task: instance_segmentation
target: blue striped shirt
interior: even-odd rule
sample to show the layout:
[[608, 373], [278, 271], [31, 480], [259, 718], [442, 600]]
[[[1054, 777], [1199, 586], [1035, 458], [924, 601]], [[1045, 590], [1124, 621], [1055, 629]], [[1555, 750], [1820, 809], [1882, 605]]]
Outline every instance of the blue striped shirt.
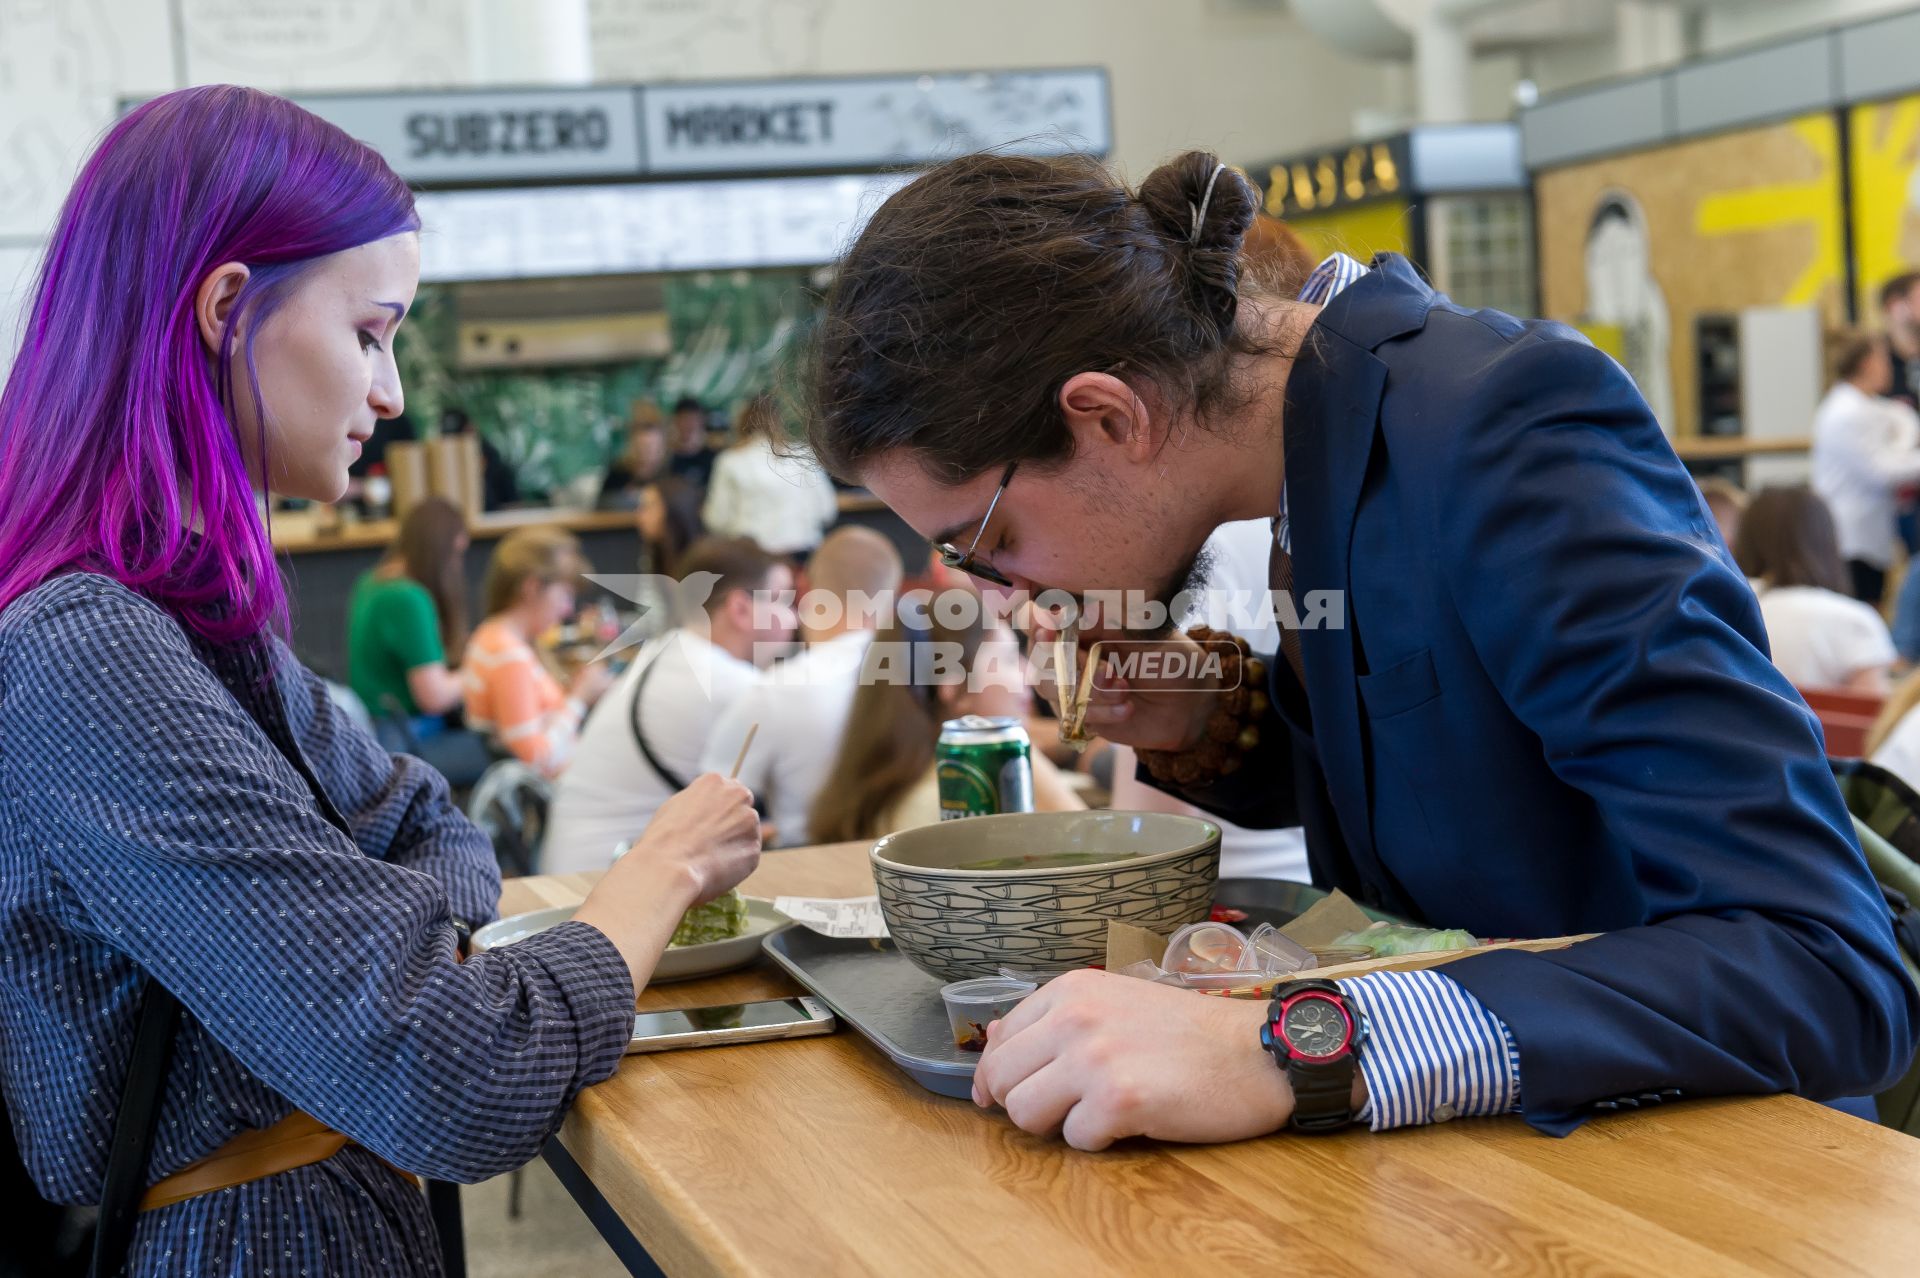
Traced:
[[[1520, 1070], [1517, 1046], [1507, 1025], [1462, 987], [1437, 971], [1380, 973], [1338, 982], [1369, 1030], [1359, 1049], [1358, 1061], [1370, 1098], [1358, 1116], [1375, 1130], [1517, 1111], [1520, 1101]], [[1370, 268], [1342, 252], [1321, 261], [1296, 297], [1303, 302], [1324, 305], [1366, 274]], [[1282, 550], [1292, 553], [1284, 489], [1274, 531]]]

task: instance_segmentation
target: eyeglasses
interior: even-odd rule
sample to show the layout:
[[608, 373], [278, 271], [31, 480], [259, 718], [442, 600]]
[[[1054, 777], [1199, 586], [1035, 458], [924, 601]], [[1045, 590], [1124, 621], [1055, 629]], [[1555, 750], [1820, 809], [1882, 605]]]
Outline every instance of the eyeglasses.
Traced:
[[1011, 587], [1012, 583], [1003, 575], [984, 561], [977, 558], [975, 554], [995, 509], [1018, 465], [1017, 460], [1007, 466], [972, 541], [966, 551], [962, 552], [950, 543], [934, 543], [934, 547], [944, 565], [1003, 587]]

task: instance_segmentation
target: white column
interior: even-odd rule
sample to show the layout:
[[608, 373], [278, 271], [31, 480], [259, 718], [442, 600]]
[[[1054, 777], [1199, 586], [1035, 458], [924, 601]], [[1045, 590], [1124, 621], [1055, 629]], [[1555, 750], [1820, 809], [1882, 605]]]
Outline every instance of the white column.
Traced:
[[1454, 123], [1467, 120], [1470, 115], [1471, 46], [1467, 35], [1459, 24], [1435, 5], [1422, 14], [1415, 29], [1415, 63], [1418, 93], [1418, 120], [1422, 123]]
[[1684, 16], [1680, 6], [1663, 0], [1618, 0], [1615, 12], [1615, 39], [1617, 70], [1622, 74], [1632, 74], [1677, 63], [1685, 56], [1685, 33]]
[[593, 80], [591, 31], [588, 0], [468, 0], [469, 29], [474, 83], [484, 85], [586, 84]]

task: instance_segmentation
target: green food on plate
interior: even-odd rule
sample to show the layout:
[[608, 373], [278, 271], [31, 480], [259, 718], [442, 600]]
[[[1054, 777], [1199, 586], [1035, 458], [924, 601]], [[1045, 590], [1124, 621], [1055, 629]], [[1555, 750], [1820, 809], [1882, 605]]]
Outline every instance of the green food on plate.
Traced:
[[743, 935], [747, 930], [749, 919], [746, 902], [736, 889], [712, 901], [688, 911], [671, 937], [670, 947], [681, 947], [727, 940]]

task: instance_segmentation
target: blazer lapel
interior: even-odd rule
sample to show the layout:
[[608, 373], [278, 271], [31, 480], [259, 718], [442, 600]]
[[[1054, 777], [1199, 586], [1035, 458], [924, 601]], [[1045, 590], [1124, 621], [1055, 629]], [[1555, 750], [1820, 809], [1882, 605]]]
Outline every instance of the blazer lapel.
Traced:
[[1309, 597], [1314, 591], [1337, 591], [1336, 601], [1319, 628], [1302, 630], [1301, 638], [1312, 730], [1347, 846], [1368, 883], [1390, 885], [1376, 854], [1371, 833], [1370, 777], [1366, 766], [1355, 653], [1358, 640], [1347, 605], [1351, 579], [1350, 546], [1358, 502], [1377, 431], [1379, 406], [1386, 380], [1385, 366], [1368, 351], [1333, 332], [1321, 332], [1317, 356], [1297, 364], [1289, 382], [1284, 432], [1286, 484], [1296, 593], [1303, 620], [1310, 614]]

